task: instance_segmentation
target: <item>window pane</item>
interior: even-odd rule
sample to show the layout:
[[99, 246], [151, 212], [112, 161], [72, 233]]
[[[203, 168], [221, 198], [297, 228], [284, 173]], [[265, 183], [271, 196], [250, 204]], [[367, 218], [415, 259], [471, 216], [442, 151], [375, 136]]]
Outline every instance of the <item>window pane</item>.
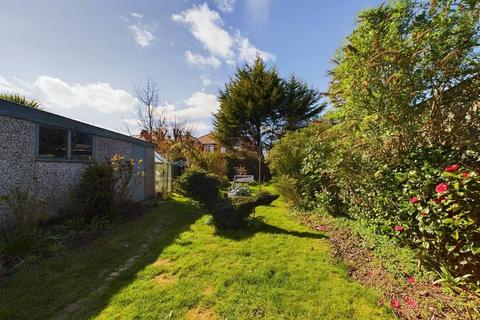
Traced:
[[42, 158], [56, 158], [67, 159], [67, 144], [68, 134], [67, 130], [54, 128], [46, 127], [41, 126], [39, 132], [39, 156]]
[[72, 159], [79, 160], [92, 160], [92, 135], [86, 133], [73, 131], [72, 133], [71, 156]]

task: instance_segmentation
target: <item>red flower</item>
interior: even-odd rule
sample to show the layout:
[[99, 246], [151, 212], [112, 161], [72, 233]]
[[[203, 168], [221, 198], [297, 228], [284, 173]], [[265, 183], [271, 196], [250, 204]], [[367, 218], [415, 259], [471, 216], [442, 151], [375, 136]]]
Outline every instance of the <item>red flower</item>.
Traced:
[[407, 277], [406, 280], [409, 284], [414, 284], [416, 281], [417, 280], [413, 277]]
[[399, 309], [401, 306], [401, 305], [398, 299], [392, 299], [390, 303], [390, 306], [395, 309]]
[[468, 172], [463, 172], [462, 175], [464, 178], [468, 178], [469, 174]]
[[448, 172], [454, 172], [461, 166], [457, 164], [452, 164], [454, 165], [451, 165], [445, 168], [445, 171]]
[[434, 199], [434, 201], [437, 205], [444, 201], [446, 199], [445, 196], [441, 195], [443, 196], [437, 197], [439, 198]]
[[419, 198], [415, 196], [409, 199], [410, 204], [411, 203], [414, 204], [418, 202], [419, 200]]
[[435, 191], [438, 193], [443, 193], [447, 191], [448, 189], [448, 184], [446, 183], [441, 183], [436, 186]]
[[404, 299], [408, 307], [410, 307], [412, 309], [416, 307], [417, 305], [416, 301], [414, 299], [410, 298], [408, 298], [408, 297]]
[[401, 225], [396, 225], [394, 228], [395, 231], [399, 232], [403, 232], [405, 230], [403, 226]]

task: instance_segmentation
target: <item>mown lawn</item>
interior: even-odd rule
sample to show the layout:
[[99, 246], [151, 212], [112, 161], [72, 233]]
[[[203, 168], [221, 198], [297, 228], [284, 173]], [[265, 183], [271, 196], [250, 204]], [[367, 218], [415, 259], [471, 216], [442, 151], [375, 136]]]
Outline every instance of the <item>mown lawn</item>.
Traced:
[[257, 208], [256, 216], [263, 217], [263, 222], [257, 222], [255, 228], [216, 235], [212, 226], [205, 224], [209, 217], [185, 198], [177, 197], [151, 210], [140, 218], [114, 229], [82, 248], [63, 252], [55, 257], [27, 267], [8, 279], [0, 282], [0, 319], [257, 319], [384, 319], [393, 318], [391, 311], [377, 305], [377, 294], [348, 279], [345, 268], [334, 263], [330, 256], [328, 240], [323, 234], [308, 229], [289, 217], [282, 201], [277, 199], [272, 205]]

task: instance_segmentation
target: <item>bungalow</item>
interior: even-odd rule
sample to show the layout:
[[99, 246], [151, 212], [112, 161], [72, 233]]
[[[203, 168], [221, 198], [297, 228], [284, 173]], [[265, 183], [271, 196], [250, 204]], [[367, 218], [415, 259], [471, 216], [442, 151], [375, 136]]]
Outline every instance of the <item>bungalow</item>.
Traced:
[[[135, 161], [142, 160], [140, 169], [145, 173], [136, 185], [133, 195], [133, 199], [136, 203], [155, 195], [154, 152], [156, 147], [151, 143], [37, 109], [30, 108], [0, 99], [0, 196], [8, 193], [15, 188], [26, 188], [33, 189], [38, 196], [53, 199], [50, 209], [49, 215], [56, 215], [62, 213], [62, 209], [68, 208], [69, 201], [72, 188], [78, 181], [82, 173], [91, 163], [108, 161], [114, 154], [120, 154]], [[0, 207], [0, 224], [5, 213], [5, 207]]]
[[197, 138], [197, 139], [200, 143], [202, 146], [202, 151], [212, 153], [217, 152], [224, 153], [226, 152], [226, 148], [221, 145], [217, 140], [214, 133], [210, 131], [210, 133], [204, 135]]

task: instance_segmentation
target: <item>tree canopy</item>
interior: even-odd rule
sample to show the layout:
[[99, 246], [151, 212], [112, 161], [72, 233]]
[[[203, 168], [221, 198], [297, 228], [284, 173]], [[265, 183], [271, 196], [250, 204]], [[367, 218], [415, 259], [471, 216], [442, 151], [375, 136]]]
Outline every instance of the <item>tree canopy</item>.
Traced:
[[[331, 72], [332, 78], [329, 90], [329, 96], [334, 106], [338, 108], [337, 117], [341, 119], [349, 119], [350, 123], [356, 127], [364, 126], [370, 128], [372, 134], [380, 138], [393, 138], [397, 146], [410, 146], [414, 138], [425, 137], [428, 143], [447, 143], [452, 140], [452, 126], [459, 128], [471, 127], [471, 123], [466, 123], [465, 119], [478, 119], [477, 115], [471, 113], [473, 104], [479, 99], [478, 81], [473, 81], [480, 76], [480, 23], [479, 0], [418, 1], [402, 0], [360, 12], [358, 26], [347, 39], [347, 43], [339, 51], [333, 61], [336, 65]], [[459, 85], [467, 94], [448, 94], [453, 90], [458, 90]], [[452, 112], [458, 114], [448, 116]], [[454, 97], [457, 101], [450, 101]], [[445, 121], [449, 117], [452, 121]]]
[[215, 116], [214, 122], [217, 137], [224, 145], [232, 147], [240, 146], [244, 149], [255, 151], [260, 161], [263, 156], [263, 151], [270, 148], [273, 142], [283, 135], [286, 131], [293, 130], [303, 127], [324, 109], [324, 105], [319, 104], [320, 94], [317, 90], [308, 87], [305, 83], [293, 76], [286, 80], [281, 78], [275, 68], [268, 68], [261, 59], [257, 58], [253, 65], [246, 65], [238, 69], [234, 77], [219, 94], [220, 110]]

